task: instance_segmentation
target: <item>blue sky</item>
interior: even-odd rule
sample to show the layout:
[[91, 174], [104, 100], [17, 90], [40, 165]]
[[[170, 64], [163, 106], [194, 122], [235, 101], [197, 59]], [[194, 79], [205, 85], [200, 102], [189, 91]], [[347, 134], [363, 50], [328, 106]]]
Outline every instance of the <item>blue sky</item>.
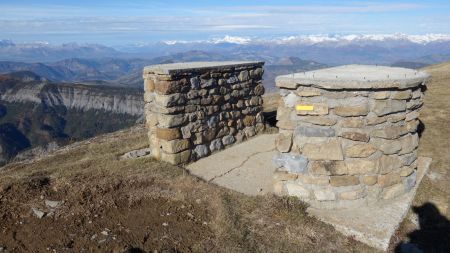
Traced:
[[249, 1], [167, 0], [163, 1], [143, 0], [134, 1], [94, 0], [59, 1], [43, 0], [36, 1], [0, 0], [0, 39], [10, 39], [17, 42], [46, 41], [53, 43], [74, 42], [100, 43], [110, 45], [115, 45], [166, 40], [201, 40], [220, 37], [227, 35], [266, 38], [296, 35], [319, 34], [386, 34], [395, 33], [418, 34], [437, 33], [450, 34], [450, 1], [403, 1], [399, 0], [365, 1], [271, 1], [267, 0]]

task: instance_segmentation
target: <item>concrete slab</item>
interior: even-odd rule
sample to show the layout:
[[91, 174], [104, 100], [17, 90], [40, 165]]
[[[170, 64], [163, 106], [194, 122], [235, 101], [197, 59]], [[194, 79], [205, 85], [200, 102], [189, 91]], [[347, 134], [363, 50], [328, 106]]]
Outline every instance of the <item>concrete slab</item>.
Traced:
[[187, 168], [192, 174], [221, 186], [235, 190], [250, 195], [263, 194], [272, 191], [272, 174], [276, 169], [272, 162], [272, 157], [276, 154], [275, 149], [275, 142], [276, 134], [268, 134], [266, 135], [260, 135], [249, 140], [231, 147], [193, 163], [188, 165]]
[[[260, 195], [273, 192], [273, 181], [272, 174], [276, 169], [272, 162], [272, 158], [276, 154], [275, 143], [276, 134], [261, 135], [243, 143], [234, 146], [200, 160], [187, 166], [187, 168], [192, 174], [223, 187], [228, 188], [249, 195]], [[427, 172], [431, 163], [431, 158], [419, 157], [418, 161], [417, 184], [409, 193], [380, 206], [362, 207], [356, 209], [328, 210], [308, 208], [306, 212], [322, 221], [332, 225], [336, 230], [371, 246], [385, 251], [389, 245], [390, 239], [406, 215], [414, 197], [417, 189], [423, 177]]]
[[427, 172], [431, 163], [432, 158], [418, 157], [418, 173], [416, 186], [408, 193], [381, 206], [369, 207], [364, 207], [348, 210], [324, 210], [308, 208], [307, 212], [322, 221], [330, 224], [338, 231], [348, 236], [352, 236], [357, 240], [384, 251], [388, 248], [390, 240], [396, 230], [407, 214], [416, 193], [418, 187], [423, 177]]
[[232, 68], [247, 66], [260, 65], [264, 65], [264, 62], [252, 61], [218, 61], [214, 62], [185, 62], [166, 64], [162, 64], [147, 66], [144, 69], [144, 74], [148, 73], [163, 74], [172, 74], [188, 70], [191, 71], [201, 70], [211, 68], [227, 68], [234, 67]]
[[286, 75], [276, 77], [276, 86], [296, 89], [297, 85], [318, 87], [326, 89], [370, 89], [393, 88], [409, 88], [418, 86], [429, 79], [430, 75], [424, 72], [410, 69], [394, 67], [367, 65], [347, 65], [336, 67]]

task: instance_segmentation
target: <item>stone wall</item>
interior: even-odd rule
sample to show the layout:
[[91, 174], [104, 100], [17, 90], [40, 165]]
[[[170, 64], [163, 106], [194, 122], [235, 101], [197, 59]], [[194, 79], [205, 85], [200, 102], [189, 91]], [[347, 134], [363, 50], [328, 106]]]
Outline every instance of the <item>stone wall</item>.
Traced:
[[264, 129], [262, 110], [262, 96], [264, 89], [262, 84], [263, 62], [196, 62], [188, 63], [169, 64], [149, 66], [144, 69], [145, 101], [145, 110], [152, 156], [158, 159], [174, 164], [184, 164], [209, 155], [228, 146], [242, 141], [255, 135]]
[[[336, 80], [329, 79], [327, 71], [301, 74], [300, 78], [285, 76], [276, 80], [282, 98], [277, 111], [278, 126], [280, 130], [276, 145], [280, 153], [274, 160], [280, 168], [275, 174], [275, 191], [280, 194], [296, 196], [319, 208], [345, 208], [373, 204], [397, 197], [411, 190], [416, 180], [419, 115], [419, 111], [423, 103], [423, 88], [427, 78], [426, 74], [406, 71], [405, 78], [411, 75], [419, 78], [408, 80], [399, 79], [404, 85], [389, 77], [389, 68], [370, 67], [367, 72], [380, 71], [383, 77], [372, 77], [364, 76], [364, 68], [360, 69], [361, 75], [355, 75], [356, 82], [350, 79], [338, 80], [349, 70], [343, 67], [331, 70]], [[311, 74], [311, 80], [303, 77]]]

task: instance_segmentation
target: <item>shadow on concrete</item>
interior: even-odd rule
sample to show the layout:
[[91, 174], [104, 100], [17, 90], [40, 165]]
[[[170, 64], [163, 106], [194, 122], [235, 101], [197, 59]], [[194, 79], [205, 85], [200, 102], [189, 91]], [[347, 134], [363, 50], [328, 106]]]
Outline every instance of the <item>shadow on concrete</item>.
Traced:
[[413, 231], [408, 234], [408, 242], [402, 242], [396, 246], [395, 253], [417, 253], [426, 252], [424, 253], [433, 252], [450, 252], [450, 221], [445, 216], [441, 215], [439, 211], [435, 205], [431, 203], [425, 203], [424, 205], [417, 207], [413, 207], [413, 211], [417, 214], [419, 223], [419, 229]]

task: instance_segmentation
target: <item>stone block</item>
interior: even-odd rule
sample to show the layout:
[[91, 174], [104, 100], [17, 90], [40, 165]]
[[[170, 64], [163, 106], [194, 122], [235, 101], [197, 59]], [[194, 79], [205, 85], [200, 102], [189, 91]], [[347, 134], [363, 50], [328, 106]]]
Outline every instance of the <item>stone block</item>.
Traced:
[[375, 101], [371, 110], [376, 114], [376, 115], [381, 116], [398, 112], [406, 111], [406, 101], [404, 100], [379, 100]]
[[415, 186], [417, 178], [417, 174], [414, 170], [414, 172], [410, 174], [410, 175], [403, 179], [404, 189], [405, 187], [405, 192], [408, 192]]
[[250, 80], [250, 76], [248, 70], [244, 70], [240, 72], [238, 76], [239, 81], [244, 82]]
[[348, 173], [347, 168], [344, 162], [342, 161], [310, 161], [309, 173], [315, 175], [343, 175]]
[[160, 139], [169, 141], [172, 140], [181, 138], [181, 134], [179, 129], [177, 128], [156, 128], [156, 137]]
[[359, 178], [356, 176], [342, 175], [344, 176], [331, 176], [330, 179], [330, 184], [335, 187], [348, 186], [354, 185], [358, 185], [360, 182], [359, 183]]
[[206, 156], [209, 155], [209, 151], [208, 146], [204, 145], [197, 145], [193, 150], [193, 155], [198, 159]]
[[336, 138], [331, 138], [328, 142], [324, 143], [316, 143], [318, 144], [309, 143], [305, 144], [302, 150], [302, 153], [307, 157], [312, 160], [341, 160], [342, 162], [343, 158], [342, 149], [340, 143]]
[[223, 145], [221, 139], [217, 139], [213, 140], [210, 144], [210, 151], [212, 152], [217, 151], [223, 149]]
[[401, 182], [402, 180], [399, 171], [395, 171], [397, 172], [392, 172], [388, 174], [380, 175], [378, 177], [378, 185], [379, 185], [384, 188]]
[[360, 128], [364, 127], [365, 123], [364, 122], [364, 118], [360, 117], [348, 117], [341, 120], [340, 121], [340, 126], [344, 128]]
[[286, 190], [288, 195], [297, 197], [301, 199], [308, 199], [310, 196], [310, 191], [302, 186], [299, 185], [295, 183], [286, 182], [285, 185]]
[[292, 93], [289, 93], [288, 95], [282, 98], [284, 102], [284, 105], [289, 108], [294, 108], [299, 101], [300, 98], [296, 95]]
[[261, 84], [257, 84], [259, 85], [255, 86], [254, 91], [254, 95], [259, 96], [261, 96], [265, 93], [265, 89], [263, 85]]
[[152, 78], [145, 78], [144, 81], [144, 91], [147, 92], [153, 92], [155, 90], [155, 86], [154, 81]]
[[414, 152], [407, 154], [399, 156], [400, 160], [401, 159], [403, 163], [403, 165], [408, 166], [412, 164], [413, 162], [417, 160], [417, 151], [414, 151]]
[[310, 123], [315, 125], [326, 126], [332, 126], [336, 124], [338, 120], [334, 119], [325, 117], [315, 116], [304, 116], [300, 118], [301, 123], [302, 122], [305, 122]]
[[185, 94], [175, 93], [176, 94], [164, 95], [159, 95], [155, 96], [155, 98], [154, 103], [162, 107], [168, 107], [180, 105], [184, 105], [186, 102], [186, 96]]
[[306, 87], [302, 89], [297, 91], [297, 95], [301, 97], [310, 97], [319, 96], [321, 95], [321, 91], [318, 89], [312, 88], [308, 88]]
[[177, 165], [186, 163], [190, 161], [191, 154], [191, 150], [186, 150], [179, 153], [172, 154], [168, 154], [163, 152], [161, 154], [161, 160], [165, 161], [169, 163]]
[[235, 139], [233, 135], [226, 135], [228, 136], [224, 136], [222, 139], [222, 141], [223, 145], [227, 146], [233, 144], [235, 141]]
[[410, 133], [414, 133], [418, 131], [417, 130], [419, 125], [419, 120], [411, 120], [406, 123], [406, 128]]
[[377, 165], [379, 173], [384, 174], [386, 174], [398, 169], [401, 167], [402, 167], [403, 163], [401, 159], [396, 155], [384, 155], [380, 157], [377, 163]]
[[364, 116], [368, 114], [368, 107], [365, 103], [364, 105], [344, 106], [338, 106], [334, 108], [334, 113], [339, 116], [347, 117], [360, 116]]
[[406, 126], [390, 126], [392, 127], [387, 127], [383, 129], [377, 129], [371, 132], [371, 137], [375, 137], [387, 139], [396, 139], [403, 135], [404, 135], [409, 132], [408, 131], [406, 128]]
[[356, 141], [364, 142], [368, 142], [370, 138], [368, 134], [357, 132], [344, 132], [340, 134], [340, 137], [351, 140]]
[[399, 196], [403, 194], [404, 192], [404, 186], [402, 183], [398, 183], [398, 184], [393, 185], [384, 189], [383, 190], [381, 194], [382, 199], [391, 199]]
[[398, 140], [390, 140], [381, 139], [382, 141], [382, 143], [379, 147], [379, 149], [384, 153], [382, 154], [388, 155], [397, 154], [402, 148], [402, 143]]
[[164, 128], [169, 128], [178, 127], [188, 122], [189, 118], [185, 115], [182, 114], [172, 115], [158, 114], [158, 126]]
[[351, 190], [347, 191], [339, 193], [339, 194], [338, 198], [344, 200], [354, 200], [362, 198], [366, 196], [367, 194], [364, 188], [357, 188], [359, 189]]
[[372, 126], [384, 123], [387, 121], [387, 117], [379, 117], [374, 114], [372, 115], [368, 114], [370, 115], [366, 118], [366, 122], [368, 126]]
[[392, 123], [400, 122], [401, 121], [405, 120], [406, 116], [406, 114], [404, 113], [400, 113], [398, 114], [394, 114], [388, 115], [388, 121]]
[[293, 181], [297, 179], [298, 178], [298, 174], [286, 172], [287, 171], [280, 171], [278, 170], [274, 172], [273, 176], [274, 180], [279, 181]]
[[277, 137], [275, 142], [277, 150], [280, 152], [284, 153], [289, 152], [292, 146], [292, 134], [290, 133], [279, 133]]
[[347, 148], [345, 151], [345, 155], [346, 157], [359, 158], [363, 158], [368, 157], [376, 152], [378, 150], [373, 145], [369, 144], [357, 144]]
[[152, 92], [145, 92], [144, 95], [144, 102], [147, 103], [152, 103], [155, 99], [155, 94]]
[[329, 176], [317, 176], [305, 174], [306, 175], [300, 174], [298, 177], [297, 181], [305, 185], [325, 186], [329, 185]]
[[190, 141], [187, 139], [176, 139], [174, 140], [167, 141], [165, 140], [161, 140], [160, 143], [161, 147], [162, 145], [162, 150], [166, 153], [171, 153], [169, 154], [177, 153], [189, 149], [191, 145], [190, 146]]
[[409, 166], [403, 166], [400, 171], [400, 176], [405, 177], [409, 176], [410, 175], [415, 171], [415, 167], [411, 165]]
[[273, 158], [273, 162], [276, 166], [280, 167], [284, 167], [288, 172], [295, 173], [304, 173], [307, 171], [308, 159], [305, 157], [301, 155], [295, 155], [287, 153], [282, 153], [277, 155]]
[[246, 127], [254, 126], [256, 122], [256, 120], [255, 116], [252, 116], [248, 115], [244, 117], [243, 122]]
[[314, 190], [314, 195], [316, 200], [321, 201], [329, 201], [336, 200], [336, 194], [330, 189], [317, 189], [319, 190]]
[[376, 184], [378, 180], [378, 176], [376, 175], [366, 175], [361, 177], [361, 181], [363, 184], [371, 186]]
[[362, 174], [366, 174], [377, 173], [378, 171], [374, 161], [370, 160], [355, 160], [351, 161], [346, 161], [347, 171], [348, 169], [348, 174], [353, 175]]
[[398, 153], [402, 155], [405, 154], [410, 153], [415, 150], [418, 146], [419, 142], [419, 139], [418, 134], [412, 134], [414, 135], [409, 134], [409, 135], [402, 137], [400, 141], [401, 141], [402, 147], [401, 151]]
[[285, 186], [285, 182], [281, 181], [278, 181], [274, 183], [273, 187], [273, 191], [275, 195], [280, 196], [284, 196], [286, 193]]
[[187, 84], [187, 83], [186, 79], [180, 79], [182, 80], [174, 81], [161, 81], [159, 80], [155, 82], [155, 91], [159, 94], [166, 95], [180, 92], [182, 91], [182, 87]]
[[420, 116], [420, 112], [418, 111], [412, 111], [408, 113], [407, 112], [405, 119], [407, 121], [411, 121], [416, 119]]
[[398, 100], [406, 100], [411, 98], [412, 97], [412, 93], [411, 90], [406, 90], [402, 91], [398, 91], [393, 93], [392, 98]]
[[314, 137], [334, 137], [335, 135], [335, 131], [333, 128], [325, 127], [312, 127], [300, 126], [296, 128], [294, 132], [294, 136]]
[[378, 92], [373, 92], [372, 94], [372, 98], [377, 100], [381, 100], [388, 99], [390, 97], [391, 93], [390, 91], [376, 91]]

